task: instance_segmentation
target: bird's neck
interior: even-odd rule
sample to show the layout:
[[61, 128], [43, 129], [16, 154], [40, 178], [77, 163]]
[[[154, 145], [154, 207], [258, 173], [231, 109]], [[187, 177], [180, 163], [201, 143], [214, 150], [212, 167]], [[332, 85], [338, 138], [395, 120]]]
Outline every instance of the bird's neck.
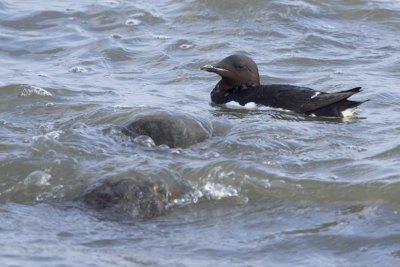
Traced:
[[229, 102], [233, 100], [235, 100], [236, 96], [237, 96], [246, 92], [250, 90], [254, 90], [257, 86], [248, 86], [244, 84], [245, 85], [235, 86], [230, 86], [226, 84], [222, 79], [215, 87], [212, 91], [211, 94], [211, 99], [213, 103], [218, 104], [224, 104]]

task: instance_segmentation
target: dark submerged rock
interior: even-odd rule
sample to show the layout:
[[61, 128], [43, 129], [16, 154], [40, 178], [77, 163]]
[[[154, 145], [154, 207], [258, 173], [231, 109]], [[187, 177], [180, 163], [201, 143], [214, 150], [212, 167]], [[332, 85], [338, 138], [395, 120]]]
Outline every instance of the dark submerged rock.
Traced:
[[184, 148], [203, 141], [212, 135], [212, 126], [191, 116], [177, 113], [165, 112], [154, 112], [152, 113], [137, 115], [133, 120], [124, 126], [122, 132], [126, 135], [130, 136], [133, 138], [143, 135], [151, 137], [156, 145], [160, 145], [165, 144], [172, 148], [180, 147]]
[[98, 211], [103, 211], [108, 212], [114, 215], [120, 215], [132, 218], [146, 219], [155, 217], [164, 214], [167, 201], [167, 196], [161, 187], [157, 184], [145, 181], [130, 179], [123, 179], [119, 180], [104, 180], [93, 185], [86, 189], [78, 199], [82, 201], [85, 205]]

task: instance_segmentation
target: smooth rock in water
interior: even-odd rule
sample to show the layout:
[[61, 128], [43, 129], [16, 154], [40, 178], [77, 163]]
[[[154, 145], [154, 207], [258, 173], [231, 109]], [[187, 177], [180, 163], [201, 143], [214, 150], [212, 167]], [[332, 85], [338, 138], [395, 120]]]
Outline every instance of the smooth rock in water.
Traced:
[[187, 115], [169, 112], [152, 112], [154, 113], [149, 113], [138, 115], [133, 119], [133, 121], [124, 126], [122, 132], [126, 135], [136, 138], [138, 136], [145, 135], [151, 137], [154, 141], [156, 145], [160, 145], [165, 144], [172, 148], [180, 147], [184, 148], [203, 141], [212, 135], [212, 126], [209, 124]]
[[105, 180], [97, 183], [87, 189], [79, 198], [86, 205], [98, 211], [103, 211], [118, 215], [127, 216], [131, 218], [146, 219], [162, 215], [165, 211], [165, 207], [167, 202], [167, 197], [163, 189], [156, 184], [151, 182], [131, 179], [123, 179], [121, 180]]

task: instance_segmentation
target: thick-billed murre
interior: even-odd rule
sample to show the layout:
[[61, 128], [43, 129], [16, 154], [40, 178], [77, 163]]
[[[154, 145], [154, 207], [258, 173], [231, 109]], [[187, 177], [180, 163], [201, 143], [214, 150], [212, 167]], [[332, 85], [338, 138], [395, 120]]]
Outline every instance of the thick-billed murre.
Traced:
[[233, 101], [235, 101], [242, 105], [252, 102], [256, 104], [285, 109], [308, 115], [324, 116], [331, 117], [344, 117], [343, 112], [354, 109], [365, 101], [353, 101], [346, 99], [362, 90], [360, 86], [349, 90], [332, 93], [327, 93], [314, 90], [310, 88], [284, 84], [280, 84], [260, 85], [259, 73], [256, 63], [250, 58], [244, 55], [231, 55], [214, 65], [205, 65], [201, 69], [209, 72], [213, 72], [221, 76], [222, 78], [211, 92], [211, 99], [214, 104], [224, 104]]

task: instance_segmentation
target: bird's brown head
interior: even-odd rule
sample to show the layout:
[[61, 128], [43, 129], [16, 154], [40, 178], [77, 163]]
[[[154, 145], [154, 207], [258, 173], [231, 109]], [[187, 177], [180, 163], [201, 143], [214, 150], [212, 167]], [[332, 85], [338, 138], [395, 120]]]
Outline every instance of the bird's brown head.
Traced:
[[244, 55], [232, 55], [225, 58], [219, 62], [214, 65], [204, 65], [201, 69], [209, 72], [213, 72], [221, 76], [221, 81], [217, 85], [218, 90], [228, 91], [234, 88], [248, 87], [260, 85], [258, 69], [256, 63], [250, 58]]

